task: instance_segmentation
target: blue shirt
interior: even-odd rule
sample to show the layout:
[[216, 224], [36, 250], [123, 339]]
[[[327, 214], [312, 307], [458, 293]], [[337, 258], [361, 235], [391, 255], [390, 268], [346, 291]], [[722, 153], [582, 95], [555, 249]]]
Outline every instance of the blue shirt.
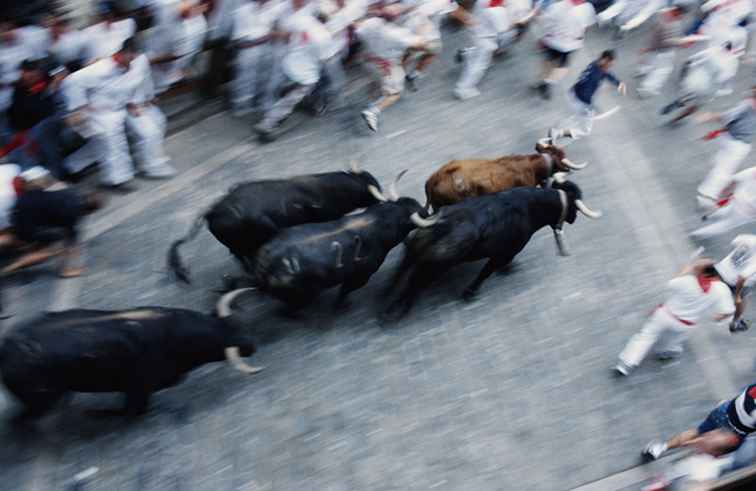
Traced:
[[597, 61], [594, 61], [582, 72], [580, 77], [572, 89], [577, 99], [586, 104], [591, 105], [593, 96], [598, 89], [601, 83], [604, 79], [608, 79], [612, 83], [617, 86], [621, 83], [614, 75], [607, 71], [603, 71], [599, 66]]

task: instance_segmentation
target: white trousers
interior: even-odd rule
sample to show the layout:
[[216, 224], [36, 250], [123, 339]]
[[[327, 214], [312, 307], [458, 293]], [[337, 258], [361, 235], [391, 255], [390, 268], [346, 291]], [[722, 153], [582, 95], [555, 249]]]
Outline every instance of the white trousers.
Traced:
[[283, 97], [277, 100], [265, 115], [260, 125], [261, 128], [270, 131], [292, 113], [296, 106], [308, 95], [314, 90], [316, 84], [308, 85], [297, 85], [292, 89]]
[[702, 183], [698, 186], [698, 193], [711, 198], [716, 199], [720, 198], [721, 193], [731, 182], [732, 178], [737, 171], [740, 165], [750, 152], [751, 145], [733, 138], [727, 133], [723, 133], [719, 138], [719, 142], [720, 146], [714, 158], [714, 165]]
[[468, 50], [463, 70], [456, 87], [459, 91], [475, 89], [489, 67], [494, 53], [498, 49], [504, 49], [510, 45], [514, 39], [514, 31], [501, 33], [497, 36], [473, 36], [473, 47]]
[[650, 351], [660, 340], [662, 341], [656, 348], [657, 353], [682, 353], [683, 349], [682, 345], [689, 335], [691, 328], [673, 317], [662, 307], [657, 309], [647, 321], [641, 330], [631, 338], [619, 356], [620, 361], [629, 366], [636, 367], [643, 361]]
[[260, 77], [258, 76], [262, 71], [267, 58], [266, 54], [270, 53], [269, 47], [263, 44], [255, 47], [239, 49], [237, 55], [235, 62], [235, 71], [234, 78], [231, 84], [231, 100], [232, 104], [235, 109], [244, 109], [249, 107], [260, 90]]
[[126, 128], [133, 144], [134, 157], [144, 174], [160, 176], [173, 169], [168, 166], [169, 159], [164, 150], [164, 143], [166, 128], [166, 117], [158, 107], [153, 104], [141, 109], [141, 114], [136, 117], [129, 114], [126, 119]]
[[738, 204], [737, 200], [733, 199], [729, 203], [712, 213], [708, 219], [708, 224], [692, 232], [690, 236], [701, 238], [710, 237], [721, 234], [746, 224], [756, 221], [756, 216], [745, 211], [745, 207]]
[[643, 75], [643, 79], [638, 90], [647, 94], [654, 95], [658, 95], [671, 74], [673, 73], [674, 69], [675, 52], [671, 50], [649, 53], [644, 59], [639, 69], [639, 73]]
[[124, 183], [132, 179], [134, 174], [133, 163], [130, 154], [125, 131], [127, 113], [125, 109], [118, 111], [109, 111], [97, 110], [90, 113], [87, 123], [89, 140], [84, 146], [66, 158], [64, 165], [70, 172], [78, 172], [94, 162], [99, 161], [103, 185], [116, 185]]
[[572, 113], [570, 117], [560, 123], [559, 128], [564, 129], [568, 129], [573, 139], [578, 139], [587, 136], [592, 132], [593, 120], [595, 112], [592, 106], [584, 103], [575, 97], [573, 90], [568, 90], [566, 97]]

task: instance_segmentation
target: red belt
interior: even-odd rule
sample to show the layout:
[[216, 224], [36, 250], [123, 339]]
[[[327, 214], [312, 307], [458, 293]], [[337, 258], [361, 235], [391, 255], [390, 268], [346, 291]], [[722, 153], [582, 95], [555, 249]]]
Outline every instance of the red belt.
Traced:
[[682, 319], [673, 314], [665, 305], [661, 304], [654, 310], [662, 309], [670, 316], [681, 323], [687, 326], [694, 326], [695, 324], [696, 323], [683, 319]]

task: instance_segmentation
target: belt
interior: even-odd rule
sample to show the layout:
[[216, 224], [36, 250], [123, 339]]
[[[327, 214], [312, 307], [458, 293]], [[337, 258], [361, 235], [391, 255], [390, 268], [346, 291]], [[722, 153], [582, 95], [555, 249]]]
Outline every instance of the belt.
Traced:
[[672, 313], [665, 305], [661, 304], [657, 307], [657, 309], [655, 310], [661, 309], [674, 319], [687, 326], [694, 326], [695, 322], [690, 321], [680, 318]]

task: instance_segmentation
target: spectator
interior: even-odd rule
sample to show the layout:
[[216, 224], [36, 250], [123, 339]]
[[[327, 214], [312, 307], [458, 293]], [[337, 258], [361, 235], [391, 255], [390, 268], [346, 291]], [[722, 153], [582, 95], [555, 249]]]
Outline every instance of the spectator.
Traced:
[[40, 60], [25, 60], [20, 67], [20, 77], [14, 88], [11, 104], [8, 110], [8, 120], [11, 130], [15, 133], [27, 131], [55, 113], [63, 102], [58, 98], [57, 87], [49, 76], [46, 64]]

